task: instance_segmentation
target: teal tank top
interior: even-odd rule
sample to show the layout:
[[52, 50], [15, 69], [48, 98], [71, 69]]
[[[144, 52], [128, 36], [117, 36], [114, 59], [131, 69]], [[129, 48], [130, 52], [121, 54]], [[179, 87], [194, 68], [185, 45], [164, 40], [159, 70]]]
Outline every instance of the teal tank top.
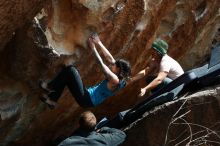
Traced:
[[108, 98], [108, 97], [112, 96], [117, 92], [123, 88], [124, 88], [126, 84], [125, 81], [121, 81], [117, 90], [113, 92], [112, 91], [108, 89], [107, 84], [108, 80], [107, 82], [107, 79], [104, 80], [100, 83], [94, 86], [90, 87], [87, 89], [90, 95], [91, 100], [94, 106], [98, 105], [100, 104]]

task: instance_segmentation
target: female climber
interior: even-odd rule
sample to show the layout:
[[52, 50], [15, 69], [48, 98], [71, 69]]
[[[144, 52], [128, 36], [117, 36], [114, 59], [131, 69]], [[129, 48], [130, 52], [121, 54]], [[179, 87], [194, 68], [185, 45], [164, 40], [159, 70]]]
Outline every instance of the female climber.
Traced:
[[[131, 73], [130, 63], [122, 59], [115, 60], [113, 57], [100, 40], [97, 34], [94, 34], [89, 37], [88, 42], [89, 47], [93, 52], [101, 69], [105, 76], [104, 80], [94, 86], [86, 88], [82, 81], [79, 73], [76, 68], [72, 65], [66, 66], [53, 80], [48, 83], [44, 82], [41, 82], [40, 87], [47, 91], [47, 94], [43, 94], [43, 95], [40, 99], [45, 103], [52, 109], [56, 107], [57, 102], [63, 91], [65, 86], [67, 86], [77, 102], [81, 107], [93, 107], [99, 105], [109, 97], [114, 95], [117, 92], [124, 88], [129, 77]], [[104, 55], [106, 59], [110, 64], [109, 68], [105, 63], [104, 63], [97, 50], [95, 45], [99, 45], [101, 50]]]

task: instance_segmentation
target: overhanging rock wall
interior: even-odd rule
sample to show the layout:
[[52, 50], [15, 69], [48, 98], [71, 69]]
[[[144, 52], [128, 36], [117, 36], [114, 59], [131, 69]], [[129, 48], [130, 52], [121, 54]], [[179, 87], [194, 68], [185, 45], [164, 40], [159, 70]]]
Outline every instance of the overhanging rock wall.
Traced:
[[[131, 62], [133, 75], [148, 64], [149, 50], [151, 44], [155, 37], [163, 37], [169, 44], [169, 54], [180, 62], [186, 70], [203, 63], [207, 58], [210, 52], [210, 48], [213, 40], [219, 27], [219, 8], [220, 4], [219, 0], [125, 0], [101, 1], [73, 0], [21, 1], [22, 0], [13, 1], [9, 0], [0, 2], [0, 39], [1, 43], [0, 50], [0, 113], [1, 117], [0, 126], [1, 133], [0, 138], [1, 145], [47, 145], [52, 140], [61, 135], [70, 133], [76, 125], [77, 117], [82, 110], [76, 103], [67, 90], [59, 102], [59, 107], [54, 110], [50, 110], [42, 103], [38, 99], [41, 93], [36, 82], [40, 79], [50, 79], [59, 71], [60, 67], [66, 59], [72, 57], [78, 68], [86, 85], [93, 85], [103, 78], [101, 71], [90, 51], [87, 47], [86, 41], [91, 32], [96, 31], [100, 34], [101, 39], [106, 46], [117, 59], [123, 57]], [[111, 98], [103, 104], [92, 110], [96, 113], [98, 117], [105, 116], [111, 116], [120, 111], [128, 108], [136, 103], [139, 90], [143, 83], [139, 82], [129, 86], [117, 96]], [[43, 8], [41, 15], [46, 16], [39, 21], [44, 27], [49, 44], [62, 56], [57, 56], [47, 42], [42, 33], [36, 30], [36, 26], [32, 24], [33, 17]]]

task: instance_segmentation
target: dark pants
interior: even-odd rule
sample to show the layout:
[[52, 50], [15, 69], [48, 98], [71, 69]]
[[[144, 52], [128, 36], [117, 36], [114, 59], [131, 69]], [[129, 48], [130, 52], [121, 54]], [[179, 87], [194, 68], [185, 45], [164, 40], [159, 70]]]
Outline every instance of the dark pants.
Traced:
[[[167, 85], [171, 82], [173, 81], [173, 80], [167, 77], [161, 82], [163, 83], [160, 84], [155, 88], [150, 91], [153, 93], [154, 93], [161, 89], [162, 88]], [[151, 76], [147, 77], [146, 81], [147, 83], [148, 84], [153, 81], [156, 77], [157, 76]]]
[[48, 82], [48, 87], [54, 92], [52, 92], [47, 96], [49, 96], [51, 100], [55, 101], [59, 101], [58, 100], [62, 93], [65, 87], [66, 86], [67, 86], [72, 94], [75, 98], [79, 105], [83, 107], [91, 107], [92, 105], [92, 104], [89, 93], [84, 85], [82, 81], [79, 73], [76, 68], [72, 66], [68, 66], [63, 69], [62, 70], [49, 84]]

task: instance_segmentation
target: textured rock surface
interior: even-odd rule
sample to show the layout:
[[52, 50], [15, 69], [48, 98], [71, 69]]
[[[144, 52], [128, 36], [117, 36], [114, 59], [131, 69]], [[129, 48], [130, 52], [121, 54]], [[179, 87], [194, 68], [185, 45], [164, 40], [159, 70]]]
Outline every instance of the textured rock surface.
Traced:
[[[149, 54], [149, 48], [154, 38], [159, 36], [165, 38], [170, 44], [169, 54], [180, 61], [184, 68], [188, 69], [201, 64], [207, 59], [213, 39], [219, 40], [219, 32], [216, 33], [219, 26], [220, 15], [219, 12], [220, 0], [214, 0], [111, 0], [95, 1], [81, 0], [61, 0], [43, 1], [39, 0], [29, 1], [4, 1], [0, 2], [1, 13], [0, 14], [0, 38], [1, 42], [0, 51], [0, 113], [1, 117], [0, 126], [0, 139], [1, 145], [46, 145], [57, 136], [70, 133], [76, 125], [77, 117], [82, 110], [76, 103], [67, 90], [59, 102], [59, 107], [52, 111], [48, 109], [38, 99], [40, 92], [37, 84], [38, 78], [51, 79], [59, 70], [60, 66], [66, 58], [72, 57], [77, 64], [79, 70], [86, 85], [92, 85], [102, 78], [100, 69], [96, 64], [91, 52], [86, 45], [86, 41], [89, 34], [95, 30], [99, 33], [103, 42], [116, 58], [122, 57], [130, 60], [134, 74], [146, 66]], [[141, 82], [129, 86], [117, 96], [111, 98], [103, 104], [92, 110], [100, 117], [105, 115], [110, 116], [121, 110], [126, 109], [135, 103], [137, 99], [138, 89], [142, 84]], [[48, 41], [61, 56], [59, 57], [55, 56], [40, 31], [33, 27], [31, 22], [36, 13], [43, 7], [46, 16], [42, 22], [46, 27], [46, 33]]]
[[218, 146], [220, 143], [219, 131], [220, 129], [220, 116], [219, 118], [220, 110], [220, 86], [198, 92], [189, 96], [183, 97], [176, 101], [168, 103], [162, 106], [157, 107], [151, 111], [144, 114], [145, 115], [141, 118], [130, 127], [127, 127], [127, 139], [123, 146], [129, 146], [133, 145], [140, 146], [160, 146], [162, 145], [167, 146], [182, 145], [180, 146], [191, 145], [207, 145]]
[[2, 50], [8, 41], [12, 38], [15, 33], [16, 29], [20, 28], [21, 27], [26, 23], [29, 21], [31, 21], [36, 14], [40, 11], [43, 6], [47, 1], [45, 0], [35, 0], [31, 1], [27, 0], [15, 0], [17, 1], [12, 0], [8, 0], [6, 1], [0, 1], [0, 14], [1, 12], [0, 19], [1, 23], [0, 24], [0, 37], [1, 43], [0, 50]]

